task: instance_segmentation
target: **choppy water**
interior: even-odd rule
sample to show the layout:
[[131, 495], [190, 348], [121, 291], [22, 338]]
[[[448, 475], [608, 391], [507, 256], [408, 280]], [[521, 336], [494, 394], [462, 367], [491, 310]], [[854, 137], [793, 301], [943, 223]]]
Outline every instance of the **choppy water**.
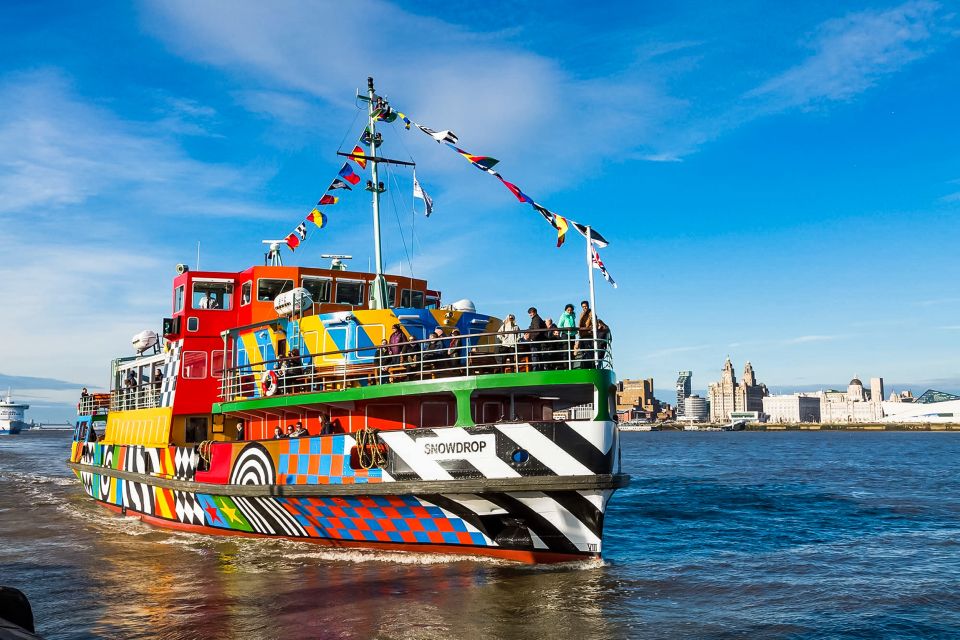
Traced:
[[86, 498], [61, 461], [68, 456], [67, 433], [32, 433], [0, 438], [0, 583], [23, 589], [33, 603], [39, 632], [50, 638], [537, 638], [586, 640], [596, 638], [867, 638], [960, 637], [960, 433], [718, 433], [624, 433], [623, 468], [634, 476], [632, 485], [615, 496], [607, 518], [604, 562], [557, 568], [515, 566], [493, 561], [325, 551], [308, 544], [208, 537], [163, 531], [110, 513]]

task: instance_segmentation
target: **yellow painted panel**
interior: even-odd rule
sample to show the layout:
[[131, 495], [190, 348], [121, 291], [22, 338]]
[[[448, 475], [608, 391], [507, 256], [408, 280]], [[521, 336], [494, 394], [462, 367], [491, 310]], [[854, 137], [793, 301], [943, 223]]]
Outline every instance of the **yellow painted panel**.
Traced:
[[169, 444], [172, 413], [172, 407], [155, 408], [116, 412], [108, 413], [106, 432], [103, 443], [108, 444], [128, 444], [155, 447], [165, 447]]

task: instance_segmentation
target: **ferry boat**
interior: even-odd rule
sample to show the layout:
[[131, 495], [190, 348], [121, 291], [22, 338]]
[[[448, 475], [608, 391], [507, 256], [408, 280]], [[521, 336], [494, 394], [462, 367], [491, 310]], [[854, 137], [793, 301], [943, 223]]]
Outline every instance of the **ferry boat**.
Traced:
[[28, 429], [29, 425], [24, 420], [26, 410], [30, 405], [14, 402], [10, 390], [8, 389], [7, 395], [4, 401], [0, 401], [0, 435], [14, 435], [19, 434], [21, 430]]
[[[196, 271], [179, 264], [171, 289], [172, 312], [156, 336], [147, 331], [133, 338], [137, 354], [112, 361], [110, 393], [82, 399], [69, 464], [89, 496], [105, 507], [156, 526], [207, 534], [285, 538], [334, 547], [486, 556], [528, 563], [590, 559], [601, 555], [604, 514], [614, 491], [630, 481], [620, 470], [619, 434], [613, 415], [615, 384], [609, 341], [582, 338], [576, 331], [529, 343], [522, 340], [497, 341], [501, 319], [478, 311], [468, 299], [446, 305], [425, 280], [382, 273], [379, 239], [378, 187], [373, 186], [375, 271], [352, 271], [338, 255], [328, 267], [283, 266], [276, 242], [262, 264], [238, 272]], [[384, 106], [369, 80], [368, 93], [370, 186], [378, 183], [375, 109]], [[589, 419], [554, 419], [568, 408], [591, 405]]]

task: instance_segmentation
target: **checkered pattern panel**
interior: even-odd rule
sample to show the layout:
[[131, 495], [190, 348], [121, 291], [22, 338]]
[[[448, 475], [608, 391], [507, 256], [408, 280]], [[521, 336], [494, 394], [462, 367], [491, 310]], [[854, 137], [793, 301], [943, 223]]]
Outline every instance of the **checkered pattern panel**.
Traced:
[[174, 472], [174, 478], [184, 480], [193, 480], [199, 461], [199, 456], [193, 447], [174, 447], [174, 463], [175, 467]]
[[163, 376], [161, 385], [160, 404], [161, 407], [172, 407], [175, 394], [177, 377], [183, 344], [182, 339], [174, 342], [170, 343], [170, 349], [165, 357], [162, 373]]
[[312, 537], [359, 541], [490, 546], [491, 542], [471, 525], [435, 506], [411, 496], [375, 496], [371, 497], [303, 498], [277, 498]]
[[279, 484], [356, 484], [381, 482], [383, 477], [381, 468], [366, 470], [362, 469], [356, 470], [350, 467], [350, 450], [355, 443], [353, 439], [342, 435], [332, 437], [292, 439], [282, 441], [277, 467]]

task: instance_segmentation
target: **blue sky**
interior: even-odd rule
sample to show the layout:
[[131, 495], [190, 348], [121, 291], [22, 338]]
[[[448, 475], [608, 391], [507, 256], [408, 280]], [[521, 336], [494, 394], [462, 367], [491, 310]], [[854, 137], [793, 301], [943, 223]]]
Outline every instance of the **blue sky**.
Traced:
[[[426, 126], [456, 131], [465, 150], [499, 158], [501, 173], [548, 208], [600, 229], [613, 242], [601, 254], [620, 288], [598, 282], [599, 313], [613, 326], [618, 375], [655, 377], [658, 388], [670, 388], [678, 369], [693, 369], [697, 388], [716, 378], [728, 353], [739, 369], [752, 360], [761, 381], [779, 389], [844, 383], [851, 377], [881, 375], [896, 385], [960, 387], [960, 261], [960, 153], [957, 5], [945, 2], [837, 3], [626, 3], [584, 12], [582, 3], [464, 3], [451, 11], [447, 3], [184, 2], [8, 4], [0, 31], [0, 297], [8, 303], [0, 317], [0, 373], [92, 385], [106, 385], [110, 359], [129, 351], [129, 337], [169, 313], [169, 287], [176, 262], [196, 263], [196, 241], [202, 242], [202, 267], [240, 270], [262, 259], [261, 239], [285, 236], [303, 218], [341, 164], [333, 153], [361, 131], [352, 94], [370, 74], [395, 106]], [[399, 171], [384, 214], [386, 264], [429, 279], [449, 301], [468, 296], [490, 314], [521, 313], [532, 303], [548, 317], [586, 296], [583, 246], [574, 238], [557, 250], [550, 227], [497, 183], [421, 133], [388, 126], [385, 153], [418, 161], [418, 176], [435, 200], [435, 214], [411, 224], [410, 175]], [[322, 265], [321, 252], [350, 252], [363, 267], [371, 254], [369, 202], [360, 191], [327, 210], [330, 228], [313, 234], [287, 263]], [[45, 417], [74, 394], [54, 382], [25, 391]]]

